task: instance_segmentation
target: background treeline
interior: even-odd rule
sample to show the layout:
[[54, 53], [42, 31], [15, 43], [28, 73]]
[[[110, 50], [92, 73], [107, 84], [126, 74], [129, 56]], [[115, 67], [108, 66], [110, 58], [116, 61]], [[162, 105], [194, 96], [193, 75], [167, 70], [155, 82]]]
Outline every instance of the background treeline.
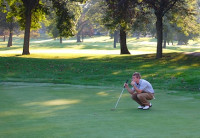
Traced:
[[12, 39], [13, 35], [24, 38], [23, 50], [22, 54], [30, 54], [29, 49], [29, 44], [30, 38], [48, 37], [59, 38], [62, 44], [62, 38], [75, 37], [77, 38], [77, 42], [84, 42], [84, 37], [98, 35], [110, 35], [111, 38], [114, 38], [114, 48], [116, 48], [116, 43], [120, 42], [121, 54], [129, 54], [129, 52], [126, 43], [126, 37], [129, 36], [138, 38], [142, 36], [154, 37], [157, 38], [157, 58], [162, 58], [162, 48], [171, 42], [172, 46], [174, 41], [178, 41], [178, 45], [187, 45], [189, 41], [198, 38], [200, 33], [200, 27], [199, 22], [200, 18], [199, 14], [200, 0], [86, 0], [88, 1], [80, 0], [7, 0], [0, 0], [0, 36], [2, 37], [2, 41], [6, 41], [5, 37], [8, 37], [8, 47], [12, 46]]

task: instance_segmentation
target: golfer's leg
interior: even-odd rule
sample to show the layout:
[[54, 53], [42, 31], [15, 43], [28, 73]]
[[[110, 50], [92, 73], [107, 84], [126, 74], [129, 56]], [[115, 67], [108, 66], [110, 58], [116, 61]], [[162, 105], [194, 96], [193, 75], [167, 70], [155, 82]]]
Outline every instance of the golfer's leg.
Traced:
[[137, 93], [135, 93], [131, 95], [131, 98], [136, 101], [139, 105], [143, 106], [145, 105], [141, 103], [137, 96]]
[[149, 100], [153, 99], [153, 95], [150, 93], [139, 93], [141, 94], [137, 94], [137, 97], [142, 104], [146, 106], [149, 106], [150, 104], [151, 103], [147, 100]]

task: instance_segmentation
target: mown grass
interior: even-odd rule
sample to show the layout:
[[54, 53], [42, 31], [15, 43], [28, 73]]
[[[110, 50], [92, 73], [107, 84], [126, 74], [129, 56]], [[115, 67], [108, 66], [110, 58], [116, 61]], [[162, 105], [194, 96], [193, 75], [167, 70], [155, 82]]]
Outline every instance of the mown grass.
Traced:
[[152, 101], [153, 106], [149, 111], [138, 110], [136, 103], [132, 101], [127, 91], [125, 91], [115, 111], [109, 110], [113, 108], [118, 98], [122, 88], [100, 86], [100, 87], [91, 86], [69, 85], [52, 84], [26, 83], [0, 83], [1, 92], [0, 93], [0, 137], [19, 138], [25, 137], [28, 138], [42, 137], [53, 138], [58, 137], [81, 138], [129, 138], [172, 138], [188, 138], [186, 137], [198, 138], [200, 134], [198, 126], [200, 122], [199, 115], [199, 99], [191, 98], [193, 97], [177, 96], [171, 95], [161, 90], [156, 90], [156, 99]]
[[[38, 49], [42, 51], [43, 52], [42, 50], [47, 50], [49, 49], [54, 50], [58, 49], [67, 50], [73, 49], [84, 50], [105, 50], [115, 51], [120, 49], [120, 46], [118, 42], [117, 44], [117, 48], [113, 48], [113, 40], [106, 36], [100, 36], [102, 37], [98, 37], [86, 38], [83, 43], [76, 43], [76, 39], [74, 38], [67, 39], [63, 39], [63, 43], [61, 44], [60, 45], [59, 40], [49, 39], [44, 40], [42, 39], [31, 39], [30, 46], [30, 53], [34, 53], [33, 50], [37, 50]], [[139, 39], [133, 38], [127, 38], [127, 42], [128, 48], [131, 52], [133, 54], [138, 51], [142, 51], [155, 53], [156, 51], [156, 44], [157, 42], [155, 38], [148, 38], [144, 37]], [[198, 41], [190, 41], [188, 45], [177, 45], [177, 42], [174, 42], [174, 45], [171, 44], [166, 46], [168, 47], [162, 50], [166, 53], [177, 52], [200, 52], [200, 42]], [[5, 47], [7, 46], [7, 42], [0, 42], [0, 51], [5, 51], [5, 50], [9, 51], [16, 50], [20, 50], [20, 52], [22, 52], [23, 40], [19, 38], [14, 37], [13, 40], [13, 46], [9, 48]]]

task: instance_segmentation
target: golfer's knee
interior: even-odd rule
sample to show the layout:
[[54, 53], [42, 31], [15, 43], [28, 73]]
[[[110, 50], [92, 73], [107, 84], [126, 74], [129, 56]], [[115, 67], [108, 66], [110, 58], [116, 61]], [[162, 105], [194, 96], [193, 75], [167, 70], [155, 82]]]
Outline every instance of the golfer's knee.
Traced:
[[137, 94], [137, 98], [140, 99], [144, 97], [140, 94]]
[[132, 93], [131, 97], [134, 101], [135, 100], [137, 99], [137, 95], [133, 94]]

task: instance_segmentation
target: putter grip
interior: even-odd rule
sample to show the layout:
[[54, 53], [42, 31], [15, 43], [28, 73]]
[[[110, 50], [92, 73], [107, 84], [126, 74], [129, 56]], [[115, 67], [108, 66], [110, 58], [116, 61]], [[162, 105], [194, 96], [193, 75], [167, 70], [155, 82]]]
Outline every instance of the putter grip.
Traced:
[[[125, 83], [128, 83], [128, 81], [127, 79]], [[125, 89], [125, 86], [124, 87]]]

